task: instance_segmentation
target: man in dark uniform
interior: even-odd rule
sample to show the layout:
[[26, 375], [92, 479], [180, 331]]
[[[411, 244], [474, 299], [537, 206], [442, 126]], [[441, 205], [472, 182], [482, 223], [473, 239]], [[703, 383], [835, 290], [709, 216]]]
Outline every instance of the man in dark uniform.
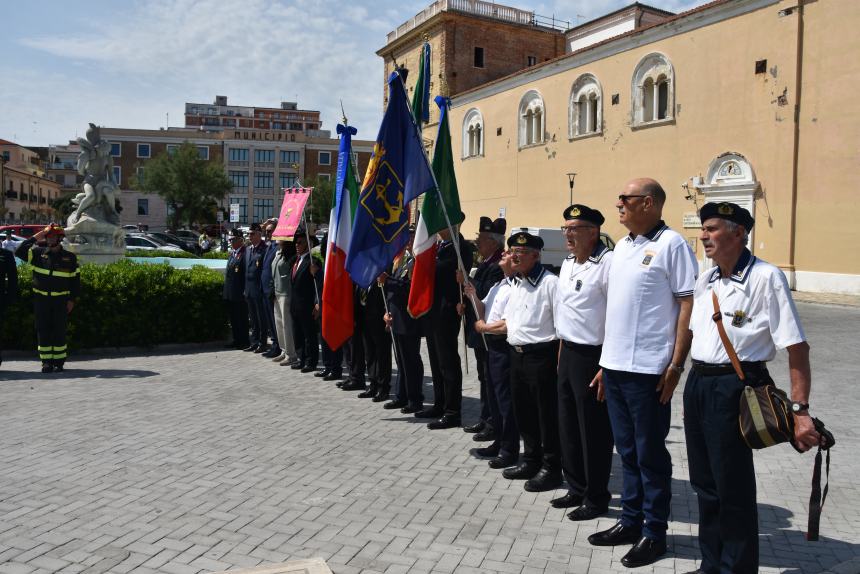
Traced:
[[[457, 252], [453, 244], [450, 231], [446, 228], [439, 232], [440, 242], [437, 248], [433, 306], [428, 314], [426, 336], [434, 390], [434, 404], [432, 408], [420, 411], [414, 415], [420, 418], [441, 418], [426, 425], [432, 430], [458, 427], [461, 423], [462, 381], [461, 359], [458, 350], [458, 336], [460, 328], [460, 317], [457, 310], [457, 305], [461, 299], [461, 289], [457, 279], [458, 262]], [[470, 268], [472, 260], [472, 248], [457, 231], [457, 237], [464, 268]]]
[[[11, 305], [17, 297], [18, 291], [18, 280], [17, 269], [14, 256], [8, 249], [0, 249], [0, 332], [2, 332], [2, 326], [5, 309]], [[0, 365], [2, 365], [2, 354], [0, 354]], [[0, 345], [2, 345], [2, 337], [0, 337]], [[0, 346], [0, 351], [2, 351], [2, 346]]]
[[[503, 279], [504, 275], [499, 264], [505, 244], [506, 219], [499, 218], [494, 221], [487, 217], [481, 216], [479, 226], [479, 232], [476, 239], [477, 250], [482, 259], [471, 282], [474, 286], [476, 299], [482, 300], [494, 285]], [[465, 305], [467, 337], [468, 346], [474, 349], [480, 388], [481, 411], [479, 423], [464, 428], [465, 432], [475, 433], [474, 441], [495, 440], [495, 434], [488, 394], [489, 377], [487, 375], [488, 348], [483, 337], [475, 331], [474, 326], [476, 319], [472, 305], [468, 301]]]
[[365, 378], [366, 363], [363, 332], [366, 297], [366, 292], [357, 286], [353, 284], [353, 334], [345, 344], [345, 357], [349, 372], [348, 380], [341, 385], [341, 389], [345, 391], [365, 391], [366, 387]]
[[[299, 362], [291, 367], [306, 374], [315, 371], [319, 360], [319, 350], [317, 318], [319, 317], [318, 295], [322, 281], [322, 270], [320, 265], [312, 258], [304, 229], [298, 229], [294, 241], [296, 248], [296, 254], [290, 262], [292, 291], [290, 302], [290, 310], [293, 321], [296, 345], [302, 344], [302, 350], [299, 355]], [[311, 236], [312, 243], [316, 244], [316, 238]]]
[[272, 279], [272, 263], [276, 254], [279, 249], [278, 244], [271, 239], [273, 233], [277, 223], [277, 219], [271, 219], [266, 221], [264, 225], [266, 250], [263, 260], [263, 265], [261, 277], [261, 287], [263, 294], [263, 308], [265, 313], [267, 324], [267, 330], [271, 333], [272, 343], [271, 348], [262, 354], [263, 357], [271, 359], [279, 356], [282, 352], [278, 341], [274, 315], [274, 285]]
[[242, 349], [249, 345], [248, 320], [248, 308], [244, 295], [246, 266], [244, 258], [246, 249], [242, 232], [238, 229], [232, 229], [230, 235], [231, 249], [225, 272], [225, 280], [223, 292], [223, 297], [228, 308], [232, 332], [232, 341], [227, 347]]
[[[73, 308], [80, 289], [79, 272], [76, 255], [63, 249], [61, 243], [65, 235], [62, 227], [53, 223], [20, 244], [16, 251], [15, 256], [33, 265], [33, 282], [34, 310], [39, 352], [42, 363], [42, 373], [62, 372], [67, 356], [66, 333], [68, 317]], [[45, 238], [46, 247], [35, 246], [35, 242]]]
[[364, 327], [363, 331], [365, 360], [367, 365], [367, 374], [369, 381], [368, 389], [357, 396], [360, 398], [372, 398], [374, 402], [381, 402], [387, 400], [390, 394], [391, 372], [391, 335], [386, 331], [384, 319], [385, 311], [384, 292], [378, 282], [369, 287], [366, 291], [366, 304], [364, 312]]
[[246, 267], [244, 295], [248, 306], [251, 325], [251, 345], [243, 350], [249, 352], [262, 353], [267, 350], [268, 327], [268, 321], [264, 306], [262, 286], [261, 282], [264, 259], [267, 248], [262, 239], [262, 231], [259, 223], [253, 223], [250, 228], [249, 236], [250, 244], [245, 251], [245, 259]]
[[414, 263], [410, 245], [394, 262], [391, 277], [384, 273], [381, 280], [384, 284], [388, 305], [388, 312], [385, 317], [386, 326], [394, 333], [395, 355], [398, 372], [396, 398], [383, 406], [387, 409], [399, 409], [404, 414], [413, 414], [423, 409], [423, 385], [424, 365], [420, 354], [421, 322], [411, 317], [407, 309], [409, 292], [411, 285], [411, 274]]

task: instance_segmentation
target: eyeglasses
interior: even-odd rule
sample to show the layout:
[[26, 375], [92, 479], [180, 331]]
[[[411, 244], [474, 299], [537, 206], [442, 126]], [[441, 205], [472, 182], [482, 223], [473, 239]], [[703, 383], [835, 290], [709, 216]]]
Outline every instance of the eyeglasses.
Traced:
[[628, 195], [622, 194], [618, 196], [618, 198], [623, 203], [627, 203], [629, 199], [634, 198], [639, 198], [650, 197], [649, 195], [641, 194], [630, 194]]
[[509, 252], [513, 255], [520, 256], [530, 254], [534, 252], [535, 251], [534, 249], [526, 248], [514, 248]]
[[575, 225], [573, 226], [561, 226], [560, 229], [563, 234], [569, 233], [574, 233], [582, 229], [594, 228], [596, 226], [590, 225]]

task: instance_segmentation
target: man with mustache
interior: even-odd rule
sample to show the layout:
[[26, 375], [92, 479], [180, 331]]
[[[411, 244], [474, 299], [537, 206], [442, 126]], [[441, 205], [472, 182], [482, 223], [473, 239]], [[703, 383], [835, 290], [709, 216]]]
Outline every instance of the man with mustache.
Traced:
[[670, 508], [672, 463], [665, 442], [670, 426], [670, 400], [679, 381], [690, 345], [691, 335], [688, 328], [698, 264], [686, 240], [662, 221], [662, 211], [667, 196], [659, 183], [649, 177], [629, 181], [616, 203], [620, 222], [631, 232], [615, 246], [610, 269], [605, 334], [600, 360], [601, 372], [595, 380], [605, 394], [613, 434], [623, 467], [622, 514], [616, 526], [589, 536], [589, 543], [599, 546], [634, 544], [621, 561], [627, 568], [651, 564], [666, 552], [666, 531]]

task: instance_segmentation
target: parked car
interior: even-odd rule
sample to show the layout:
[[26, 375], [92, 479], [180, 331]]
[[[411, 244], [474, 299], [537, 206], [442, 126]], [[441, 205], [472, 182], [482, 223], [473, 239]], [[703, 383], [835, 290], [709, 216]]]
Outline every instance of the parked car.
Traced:
[[11, 230], [13, 234], [26, 238], [28, 238], [47, 226], [43, 224], [15, 224], [11, 225], [4, 225], [0, 226], [0, 235], [5, 235], [7, 230]]
[[172, 234], [164, 232], [150, 232], [148, 235], [156, 238], [169, 245], [173, 245], [189, 252], [195, 253], [199, 253], [199, 247], [196, 241], [180, 238]]
[[180, 229], [175, 231], [169, 232], [173, 235], [181, 239], [188, 239], [196, 243], [198, 241], [200, 234], [191, 230], [185, 229]]
[[125, 235], [126, 250], [157, 250], [181, 253], [187, 253], [186, 251], [176, 246], [167, 244], [156, 238], [139, 233]]

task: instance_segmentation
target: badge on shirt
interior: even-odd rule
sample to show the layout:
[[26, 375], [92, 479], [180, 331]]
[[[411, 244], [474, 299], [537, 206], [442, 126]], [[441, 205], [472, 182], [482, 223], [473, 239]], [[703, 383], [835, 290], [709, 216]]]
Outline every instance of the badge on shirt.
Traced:
[[732, 317], [731, 325], [734, 327], [739, 328], [745, 324], [750, 322], [753, 320], [742, 310], [737, 310], [733, 313], [724, 312], [724, 316]]
[[575, 291], [579, 292], [581, 289], [583, 285], [583, 284], [582, 280], [577, 280], [575, 286]]
[[649, 266], [656, 254], [655, 252], [651, 251], [647, 251], [645, 252], [645, 256], [643, 259], [641, 263], [642, 266]]
[[240, 271], [239, 266], [236, 266], [234, 269], [234, 271], [238, 273]]

